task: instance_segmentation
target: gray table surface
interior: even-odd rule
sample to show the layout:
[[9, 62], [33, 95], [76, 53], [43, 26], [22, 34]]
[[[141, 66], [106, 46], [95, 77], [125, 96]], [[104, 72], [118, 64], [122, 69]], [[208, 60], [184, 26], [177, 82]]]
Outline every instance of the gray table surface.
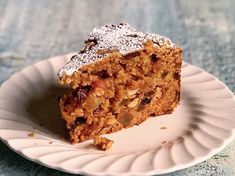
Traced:
[[[235, 86], [235, 1], [231, 0], [224, 1], [204, 0], [191, 1], [181, 0], [106, 0], [43, 0], [0, 0], [0, 83], [7, 79], [14, 73], [26, 66], [49, 57], [77, 51], [82, 47], [83, 41], [94, 27], [103, 25], [107, 23], [112, 23], [127, 22], [131, 25], [142, 31], [152, 32], [162, 34], [169, 37], [176, 43], [182, 46], [184, 50], [184, 60], [200, 67], [216, 76], [222, 81], [234, 92]], [[169, 174], [166, 176], [178, 176], [195, 175], [202, 176], [206, 175], [221, 176], [226, 176], [235, 175], [235, 140], [223, 150], [223, 151], [204, 162], [190, 168]], [[12, 151], [4, 144], [0, 141], [0, 176], [25, 175], [68, 175], [62, 172], [49, 169], [27, 160]]]

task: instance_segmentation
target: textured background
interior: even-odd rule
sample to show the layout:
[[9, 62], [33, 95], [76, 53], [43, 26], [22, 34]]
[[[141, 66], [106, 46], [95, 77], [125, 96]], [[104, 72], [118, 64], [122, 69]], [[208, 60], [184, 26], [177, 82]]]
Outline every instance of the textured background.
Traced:
[[[235, 1], [231, 0], [224, 1], [204, 0], [191, 1], [181, 0], [120, 0], [116, 1], [106, 0], [44, 0], [0, 0], [0, 83], [22, 68], [38, 61], [52, 56], [64, 54], [79, 50], [82, 47], [83, 41], [94, 27], [103, 25], [107, 23], [117, 23], [125, 21], [139, 30], [150, 32], [155, 32], [167, 36], [184, 48], [184, 60], [200, 67], [218, 77], [221, 81], [225, 82], [230, 89], [235, 93]], [[221, 152], [210, 159], [193, 167], [167, 175], [168, 176], [185, 176], [189, 175], [202, 176], [206, 175], [221, 176], [230, 176], [235, 175], [235, 140]], [[12, 151], [0, 141], [0, 176], [25, 175], [45, 175], [58, 176], [67, 174], [44, 167], [27, 160]]]

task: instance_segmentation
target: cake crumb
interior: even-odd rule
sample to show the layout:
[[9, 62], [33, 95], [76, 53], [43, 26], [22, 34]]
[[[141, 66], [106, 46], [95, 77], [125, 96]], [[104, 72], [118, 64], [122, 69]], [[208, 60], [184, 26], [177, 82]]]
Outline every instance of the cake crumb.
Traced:
[[163, 144], [164, 144], [167, 142], [165, 141], [160, 142]]
[[97, 148], [105, 151], [111, 148], [114, 142], [114, 141], [111, 140], [105, 137], [102, 137], [96, 136], [93, 138], [93, 142], [94, 144]]
[[165, 126], [160, 127], [161, 130], [164, 130], [168, 128]]
[[53, 142], [54, 141], [50, 141], [49, 144], [52, 144]]
[[28, 134], [28, 136], [33, 138], [35, 135], [35, 134], [36, 133], [32, 132]]

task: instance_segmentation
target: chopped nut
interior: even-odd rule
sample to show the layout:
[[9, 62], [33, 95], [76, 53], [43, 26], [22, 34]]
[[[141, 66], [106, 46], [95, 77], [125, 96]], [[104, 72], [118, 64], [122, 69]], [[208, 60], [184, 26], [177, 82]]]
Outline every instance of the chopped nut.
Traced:
[[111, 148], [114, 142], [114, 141], [111, 140], [107, 138], [103, 137], [95, 136], [93, 139], [94, 145], [100, 149], [103, 150], [107, 150]]
[[123, 99], [120, 103], [119, 105], [121, 106], [126, 105], [128, 104], [129, 100], [127, 99]]
[[157, 87], [156, 90], [155, 97], [153, 98], [161, 98], [162, 94], [162, 91], [160, 87]]
[[136, 94], [137, 93], [139, 89], [131, 90], [132, 89], [127, 89], [127, 92], [128, 96], [132, 96]]
[[108, 118], [107, 125], [112, 125], [116, 123], [116, 119], [114, 118], [110, 118], [109, 120]]
[[97, 87], [94, 91], [95, 95], [98, 96], [103, 96], [105, 94], [105, 90], [103, 88], [99, 87]]
[[132, 108], [136, 107], [139, 101], [139, 98], [135, 98], [134, 100], [130, 102], [127, 106], [130, 108]]

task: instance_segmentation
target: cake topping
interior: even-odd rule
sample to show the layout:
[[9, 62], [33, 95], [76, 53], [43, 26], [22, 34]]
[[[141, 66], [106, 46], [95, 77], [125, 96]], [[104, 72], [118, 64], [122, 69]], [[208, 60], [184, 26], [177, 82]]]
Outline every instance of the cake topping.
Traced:
[[71, 75], [81, 67], [86, 64], [88, 64], [101, 59], [108, 55], [110, 53], [119, 52], [123, 55], [142, 49], [144, 47], [144, 43], [148, 40], [152, 40], [152, 41], [156, 47], [160, 47], [164, 45], [171, 47], [175, 47], [175, 45], [167, 38], [161, 35], [153, 34], [138, 32], [127, 24], [121, 23], [118, 25], [107, 25], [100, 28], [99, 29], [95, 28], [90, 34], [88, 40], [84, 43], [86, 44], [85, 48], [76, 55], [74, 55], [71, 59], [59, 72], [59, 76], [62, 77], [62, 74]]

